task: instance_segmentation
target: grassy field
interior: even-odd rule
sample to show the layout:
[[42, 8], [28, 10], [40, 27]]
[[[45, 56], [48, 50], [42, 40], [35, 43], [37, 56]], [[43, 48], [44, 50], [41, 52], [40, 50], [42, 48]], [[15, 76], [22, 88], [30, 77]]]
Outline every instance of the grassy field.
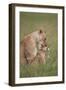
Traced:
[[[46, 60], [46, 64], [39, 64], [25, 65], [21, 65], [20, 63], [20, 75], [21, 79], [23, 77], [32, 77], [47, 76], [56, 76], [58, 72], [57, 73], [58, 67], [57, 69], [58, 65], [57, 59], [58, 59], [57, 53], [58, 51], [57, 52], [58, 47], [57, 44], [58, 44], [57, 40], [58, 38], [57, 23], [57, 14], [53, 14], [47, 13], [49, 14], [45, 13], [44, 14], [38, 13], [40, 14], [36, 13], [31, 13], [21, 12], [20, 15], [20, 41], [23, 40], [24, 36], [26, 36], [28, 34], [37, 30], [40, 30], [41, 29], [45, 31], [46, 33], [48, 48], [50, 49], [49, 52], [47, 52], [48, 55], [47, 54]], [[49, 57], [47, 56], [49, 55]]]

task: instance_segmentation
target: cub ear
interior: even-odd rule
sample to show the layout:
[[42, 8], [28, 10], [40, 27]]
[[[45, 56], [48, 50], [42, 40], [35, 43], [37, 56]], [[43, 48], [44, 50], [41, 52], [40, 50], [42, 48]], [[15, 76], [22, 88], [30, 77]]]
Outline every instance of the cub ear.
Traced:
[[44, 32], [40, 29], [39, 34], [40, 32], [40, 34]]

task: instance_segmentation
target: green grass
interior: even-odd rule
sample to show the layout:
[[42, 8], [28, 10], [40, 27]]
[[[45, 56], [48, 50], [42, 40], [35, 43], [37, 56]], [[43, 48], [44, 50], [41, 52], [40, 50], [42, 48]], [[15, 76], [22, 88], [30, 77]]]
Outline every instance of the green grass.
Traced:
[[[57, 25], [57, 14], [53, 14], [47, 13], [49, 14], [45, 13], [43, 14], [39, 13], [41, 14], [35, 13], [29, 13], [24, 12], [20, 13], [20, 41], [23, 40], [24, 36], [25, 36], [30, 33], [40, 29], [44, 30], [46, 33], [48, 47], [50, 48], [50, 51], [46, 53], [48, 54], [46, 58], [46, 64], [39, 64], [25, 65], [21, 65], [20, 63], [20, 77], [32, 77], [47, 76], [56, 76], [58, 72], [57, 73], [58, 68], [56, 67], [58, 67], [57, 58], [58, 58], [57, 53], [58, 51], [57, 50], [58, 48], [57, 43], [58, 45], [57, 40], [58, 36]], [[48, 57], [49, 54], [49, 59]]]

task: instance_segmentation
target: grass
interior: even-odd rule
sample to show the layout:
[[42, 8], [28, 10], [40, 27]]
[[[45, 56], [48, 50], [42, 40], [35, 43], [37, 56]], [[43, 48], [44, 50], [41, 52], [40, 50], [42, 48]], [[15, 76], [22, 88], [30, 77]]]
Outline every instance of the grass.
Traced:
[[[24, 36], [25, 36], [30, 33], [40, 29], [44, 30], [46, 33], [48, 47], [50, 48], [49, 52], [47, 52], [48, 56], [47, 54], [46, 60], [46, 64], [37, 64], [25, 65], [21, 65], [20, 63], [20, 75], [21, 79], [23, 77], [32, 77], [47, 76], [56, 76], [58, 72], [57, 73], [58, 67], [57, 69], [58, 65], [57, 58], [58, 58], [57, 53], [58, 52], [57, 49], [58, 48], [57, 43], [58, 45], [57, 40], [58, 36], [57, 25], [57, 14], [53, 14], [47, 13], [49, 14], [45, 13], [43, 14], [39, 13], [41, 14], [35, 13], [31, 13], [21, 12], [20, 15], [20, 41], [23, 40]], [[48, 57], [49, 54], [49, 59]]]

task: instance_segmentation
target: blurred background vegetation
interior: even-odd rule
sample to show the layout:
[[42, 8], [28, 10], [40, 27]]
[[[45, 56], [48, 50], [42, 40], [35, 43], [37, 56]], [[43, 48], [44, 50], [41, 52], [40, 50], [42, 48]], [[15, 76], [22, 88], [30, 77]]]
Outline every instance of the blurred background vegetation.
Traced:
[[20, 63], [20, 75], [21, 79], [23, 77], [32, 77], [47, 76], [55, 76], [59, 73], [57, 72], [58, 70], [58, 55], [57, 57], [58, 51], [58, 29], [57, 24], [58, 26], [57, 21], [58, 23], [57, 19], [58, 21], [57, 17], [58, 18], [57, 14], [45, 13], [38, 13], [24, 12], [20, 12], [20, 41], [22, 41], [24, 37], [25, 36], [32, 32], [37, 31], [35, 30], [39, 30], [41, 29], [46, 32], [47, 41], [48, 47], [50, 50], [46, 53], [48, 54], [46, 58], [46, 64], [37, 64], [35, 63], [31, 65], [21, 65]]

